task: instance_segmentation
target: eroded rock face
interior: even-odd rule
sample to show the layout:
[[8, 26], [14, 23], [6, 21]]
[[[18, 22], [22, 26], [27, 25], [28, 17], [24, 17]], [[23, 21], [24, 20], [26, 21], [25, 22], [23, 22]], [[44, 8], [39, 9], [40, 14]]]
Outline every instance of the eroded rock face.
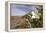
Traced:
[[28, 26], [28, 22], [24, 21], [27, 19], [23, 16], [11, 16], [11, 21], [10, 22], [11, 24], [10, 25], [11, 29], [20, 28], [26, 28]]

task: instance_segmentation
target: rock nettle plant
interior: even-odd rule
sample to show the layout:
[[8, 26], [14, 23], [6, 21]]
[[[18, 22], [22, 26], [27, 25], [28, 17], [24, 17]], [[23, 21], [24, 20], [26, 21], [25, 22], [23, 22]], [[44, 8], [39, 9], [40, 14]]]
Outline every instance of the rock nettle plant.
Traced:
[[26, 20], [27, 23], [28, 21], [29, 26], [33, 28], [39, 28], [43, 27], [43, 10], [42, 7], [39, 11], [38, 9], [38, 13], [35, 14], [35, 18], [32, 18], [33, 15], [31, 13], [30, 11], [26, 16], [25, 14]]

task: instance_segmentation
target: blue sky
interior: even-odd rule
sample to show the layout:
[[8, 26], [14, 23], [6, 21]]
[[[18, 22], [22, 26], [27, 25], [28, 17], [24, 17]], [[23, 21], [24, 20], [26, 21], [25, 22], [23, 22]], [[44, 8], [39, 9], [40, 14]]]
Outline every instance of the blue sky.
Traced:
[[18, 5], [12, 4], [11, 7], [11, 16], [23, 16], [26, 15], [30, 10], [30, 12], [35, 10], [35, 7], [31, 5]]

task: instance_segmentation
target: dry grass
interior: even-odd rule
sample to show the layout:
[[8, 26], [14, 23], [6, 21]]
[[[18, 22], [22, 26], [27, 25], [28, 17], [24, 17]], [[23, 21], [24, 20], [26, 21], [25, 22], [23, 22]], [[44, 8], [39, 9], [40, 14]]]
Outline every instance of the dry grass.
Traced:
[[28, 24], [25, 20], [27, 19], [23, 16], [11, 16], [10, 21], [11, 19], [10, 24], [11, 29], [20, 28], [26, 28]]

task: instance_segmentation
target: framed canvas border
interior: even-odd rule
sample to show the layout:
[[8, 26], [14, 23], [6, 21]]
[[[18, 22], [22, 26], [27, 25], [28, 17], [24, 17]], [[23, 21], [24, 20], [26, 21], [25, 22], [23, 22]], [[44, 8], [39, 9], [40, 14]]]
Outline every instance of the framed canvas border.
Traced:
[[[45, 6], [44, 8], [45, 4], [46, 3], [42, 3], [32, 2], [25, 2], [21, 1], [23, 2], [19, 1], [8, 1], [8, 31], [13, 31], [11, 32], [20, 31], [35, 31], [36, 29], [36, 31], [40, 30], [44, 30], [45, 28], [45, 8], [44, 10]], [[28, 4], [39, 5], [43, 5], [43, 28], [36, 28], [24, 29], [10, 29], [10, 6], [11, 2], [13, 4]]]

